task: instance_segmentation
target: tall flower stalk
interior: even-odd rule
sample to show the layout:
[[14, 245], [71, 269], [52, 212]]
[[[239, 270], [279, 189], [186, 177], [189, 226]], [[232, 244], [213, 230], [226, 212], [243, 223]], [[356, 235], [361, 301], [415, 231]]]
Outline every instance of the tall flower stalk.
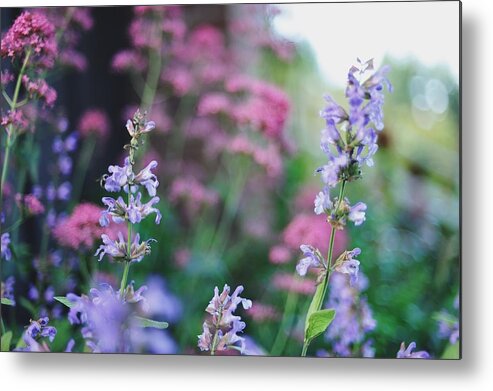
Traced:
[[[326, 259], [315, 247], [303, 244], [300, 248], [304, 256], [299, 262], [295, 270], [302, 276], [306, 275], [309, 268], [315, 268], [317, 272], [317, 288], [306, 316], [304, 341], [301, 355], [306, 356], [308, 348], [312, 340], [325, 331], [336, 315], [333, 309], [321, 310], [327, 293], [331, 273], [336, 272], [349, 275], [351, 284], [357, 281], [360, 262], [355, 258], [361, 254], [361, 249], [346, 250], [334, 260], [334, 243], [336, 230], [343, 230], [349, 221], [358, 226], [365, 222], [367, 206], [362, 202], [351, 204], [346, 196], [347, 184], [361, 178], [363, 165], [373, 166], [373, 156], [378, 148], [378, 135], [383, 129], [383, 117], [384, 87], [391, 91], [391, 85], [386, 77], [389, 67], [384, 67], [367, 77], [368, 73], [373, 71], [373, 61], [362, 62], [358, 59], [358, 66], [352, 66], [349, 71], [345, 95], [348, 101], [348, 111], [341, 106], [328, 94], [325, 98], [328, 105], [319, 113], [327, 125], [322, 131], [320, 146], [329, 161], [317, 170], [323, 182], [323, 188], [316, 197], [314, 211], [317, 215], [323, 214], [327, 215], [327, 222], [332, 226]], [[331, 195], [331, 190], [340, 187], [336, 198]]]
[[[122, 262], [124, 266], [120, 287], [120, 296], [125, 297], [129, 271], [131, 264], [142, 260], [144, 256], [150, 253], [150, 243], [155, 239], [149, 239], [140, 243], [140, 233], [134, 232], [133, 225], [137, 224], [150, 214], [156, 214], [155, 222], [159, 224], [161, 217], [160, 211], [152, 206], [160, 201], [156, 194], [156, 190], [159, 184], [157, 177], [150, 170], [157, 167], [157, 161], [152, 161], [139, 174], [134, 174], [135, 154], [142, 142], [141, 138], [155, 127], [154, 122], [146, 120], [146, 115], [137, 110], [132, 119], [127, 121], [126, 127], [131, 137], [130, 143], [123, 147], [129, 152], [122, 167], [114, 165], [108, 167], [109, 174], [105, 174], [102, 178], [102, 183], [105, 189], [110, 192], [118, 192], [123, 191], [126, 195], [126, 202], [121, 195], [116, 199], [109, 197], [103, 197], [102, 202], [107, 208], [101, 215], [100, 224], [104, 227], [109, 225], [111, 219], [117, 224], [126, 223], [126, 241], [122, 232], [118, 232], [118, 238], [114, 241], [107, 234], [102, 235], [103, 244], [99, 247], [96, 253], [100, 260], [106, 255], [112, 256], [114, 260]], [[143, 186], [151, 198], [147, 203], [142, 203], [142, 193], [138, 189]]]

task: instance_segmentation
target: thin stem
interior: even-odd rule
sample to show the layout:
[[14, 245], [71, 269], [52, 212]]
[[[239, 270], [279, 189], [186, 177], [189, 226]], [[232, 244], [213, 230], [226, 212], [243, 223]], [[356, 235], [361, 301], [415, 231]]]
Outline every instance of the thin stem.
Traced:
[[289, 291], [284, 308], [281, 324], [279, 328], [271, 350], [271, 356], [279, 356], [283, 353], [286, 343], [288, 334], [287, 331], [291, 329], [293, 321], [292, 316], [291, 316], [295, 309], [298, 302], [299, 297], [297, 293], [292, 291]]
[[[9, 158], [10, 154], [10, 150], [13, 144], [13, 139], [15, 129], [13, 124], [10, 124], [7, 133], [7, 138], [6, 142], [4, 159], [2, 168], [2, 172], [0, 182], [0, 210], [2, 210], [3, 194], [4, 186], [8, 169]], [[31, 50], [28, 50], [22, 66], [18, 76], [14, 92], [13, 98], [10, 102], [10, 109], [11, 111], [15, 110], [19, 96], [21, 81], [31, 54]]]
[[[124, 296], [124, 291], [127, 285], [127, 281], [131, 262], [130, 256], [131, 252], [132, 230], [132, 223], [128, 220], [127, 227], [127, 253], [128, 259], [126, 260], [123, 274], [120, 287], [120, 294], [123, 299]], [[130, 190], [129, 188], [127, 199], [128, 205], [130, 205]]]
[[[320, 298], [317, 304], [315, 311], [316, 312], [320, 310], [323, 304], [328, 288], [328, 284], [332, 270], [332, 264], [333, 250], [335, 241], [335, 237], [336, 229], [332, 226], [330, 235], [328, 252], [327, 259], [327, 270], [323, 282], [323, 293]], [[347, 181], [343, 180], [340, 188], [339, 195], [336, 206], [335, 211], [337, 213], [340, 207], [342, 200], [344, 196]], [[303, 346], [301, 356], [305, 357], [307, 353], [307, 350], [310, 344], [310, 340], [305, 340]]]

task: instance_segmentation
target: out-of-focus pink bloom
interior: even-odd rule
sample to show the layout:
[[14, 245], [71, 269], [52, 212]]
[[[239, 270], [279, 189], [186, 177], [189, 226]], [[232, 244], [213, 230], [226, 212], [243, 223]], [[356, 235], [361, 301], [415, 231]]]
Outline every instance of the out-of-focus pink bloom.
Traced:
[[9, 125], [12, 125], [17, 128], [24, 129], [28, 127], [29, 123], [28, 119], [27, 119], [23, 110], [17, 109], [19, 110], [8, 111], [6, 115], [2, 116], [1, 120], [1, 124], [8, 133], [9, 131]]
[[180, 201], [184, 202], [185, 208], [192, 217], [204, 206], [210, 206], [214, 205], [218, 202], [219, 197], [216, 191], [207, 188], [194, 178], [192, 177], [185, 178], [178, 178], [173, 181], [169, 196], [171, 202], [176, 203]]
[[289, 262], [293, 257], [291, 252], [289, 248], [285, 246], [281, 245], [275, 245], [270, 249], [269, 254], [269, 261], [274, 264], [284, 264]]
[[193, 77], [188, 69], [184, 67], [168, 67], [170, 68], [165, 68], [161, 76], [161, 80], [170, 84], [177, 96], [183, 96], [190, 92], [194, 84]]
[[24, 75], [22, 79], [23, 84], [31, 99], [36, 98], [43, 100], [47, 106], [53, 106], [57, 98], [57, 94], [55, 90], [47, 84], [45, 80], [41, 79], [31, 80], [28, 76]]
[[57, 45], [55, 35], [55, 27], [45, 16], [38, 12], [34, 12], [24, 11], [14, 22], [12, 26], [3, 37], [0, 47], [0, 56], [4, 58], [10, 58], [11, 60], [23, 58], [27, 51], [31, 51], [31, 59], [28, 65], [43, 68], [49, 68], [53, 67], [57, 51]]
[[22, 195], [17, 193], [16, 200], [19, 205], [25, 209], [28, 214], [33, 215], [38, 215], [44, 213], [45, 209], [43, 205], [38, 199], [37, 197], [32, 194]]
[[[285, 229], [282, 236], [284, 244], [290, 249], [298, 251], [300, 244], [307, 244], [319, 249], [323, 254], [327, 254], [329, 241], [331, 230], [331, 225], [327, 223], [325, 216], [310, 214], [300, 214], [295, 217]], [[338, 230], [335, 235], [334, 250], [333, 255], [338, 256], [346, 248], [347, 238], [345, 231]]]
[[59, 244], [76, 250], [83, 248], [92, 248], [95, 242], [100, 240], [102, 234], [107, 234], [110, 238], [115, 239], [118, 231], [126, 232], [126, 230], [117, 224], [112, 224], [108, 227], [100, 227], [99, 220], [103, 209], [91, 203], [81, 203], [75, 207], [71, 215], [67, 218], [55, 226], [53, 230], [53, 235]]
[[78, 129], [82, 137], [87, 137], [92, 134], [94, 134], [100, 137], [105, 137], [108, 135], [110, 128], [109, 118], [105, 112], [99, 109], [89, 109], [83, 114], [79, 120], [78, 125]]
[[4, 70], [0, 72], [1, 78], [1, 85], [5, 87], [8, 84], [15, 79], [14, 78], [14, 77], [12, 73], [11, 74], [8, 70]]
[[252, 306], [248, 313], [249, 316], [254, 320], [258, 322], [263, 322], [275, 320], [279, 319], [279, 314], [275, 307], [255, 301]]
[[294, 206], [295, 210], [299, 211], [308, 212], [312, 212], [314, 208], [314, 203], [315, 195], [320, 191], [319, 186], [304, 186], [297, 194], [294, 201]]
[[130, 49], [126, 49], [128, 50], [123, 50], [117, 53], [112, 59], [111, 68], [117, 72], [132, 71], [143, 72], [147, 68], [148, 64], [146, 59], [139, 53]]
[[315, 282], [309, 279], [303, 279], [293, 275], [289, 273], [280, 273], [282, 272], [274, 274], [272, 281], [272, 285], [277, 289], [290, 292], [294, 292], [305, 295], [313, 295], [316, 289]]
[[184, 268], [187, 266], [191, 259], [191, 250], [185, 247], [183, 247], [178, 249], [174, 252], [174, 261], [176, 265], [180, 268]]
[[198, 105], [198, 110], [197, 108], [198, 115], [202, 116], [209, 115], [213, 115], [221, 113], [228, 113], [231, 109], [231, 103], [229, 98], [226, 94], [222, 93], [208, 93], [202, 97]]

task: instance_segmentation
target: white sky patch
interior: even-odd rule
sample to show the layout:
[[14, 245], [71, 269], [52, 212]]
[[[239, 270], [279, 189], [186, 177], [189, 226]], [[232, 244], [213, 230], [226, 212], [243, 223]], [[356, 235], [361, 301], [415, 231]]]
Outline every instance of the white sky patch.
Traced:
[[380, 66], [384, 56], [389, 55], [397, 59], [416, 58], [426, 66], [446, 65], [456, 78], [459, 74], [459, 2], [416, 2], [412, 3], [361, 3], [289, 4], [279, 5], [282, 12], [275, 20], [274, 26], [279, 33], [294, 40], [305, 39], [310, 43], [316, 55], [318, 63], [323, 74], [330, 83], [341, 86], [345, 83], [347, 71], [351, 65], [355, 63], [358, 56], [363, 60], [374, 58], [376, 67]]

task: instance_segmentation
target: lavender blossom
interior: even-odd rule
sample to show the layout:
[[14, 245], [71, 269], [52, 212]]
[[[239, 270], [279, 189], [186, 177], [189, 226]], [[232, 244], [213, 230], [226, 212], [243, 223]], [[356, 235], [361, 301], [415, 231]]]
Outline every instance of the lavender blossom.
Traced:
[[129, 205], [126, 204], [122, 197], [118, 197], [116, 200], [110, 197], [103, 197], [102, 202], [107, 206], [107, 210], [102, 212], [100, 220], [101, 227], [107, 226], [109, 223], [109, 215], [115, 223], [121, 223], [128, 219], [133, 225], [140, 222], [151, 213], [156, 213], [155, 223], [159, 224], [162, 216], [159, 210], [153, 207], [154, 204], [158, 203], [160, 199], [156, 196], [152, 198], [146, 203], [141, 202], [142, 193], [138, 192], [136, 198], [130, 193]]
[[144, 186], [148, 192], [149, 196], [154, 197], [159, 183], [156, 176], [150, 171], [156, 168], [158, 164], [155, 160], [152, 161], [136, 175], [133, 172], [133, 167], [128, 156], [125, 160], [123, 167], [113, 165], [108, 168], [110, 175], [104, 175], [104, 186], [107, 191], [114, 192], [119, 192], [122, 188], [126, 193], [130, 192], [135, 193], [139, 186]]
[[36, 321], [31, 320], [29, 325], [23, 335], [23, 341], [26, 346], [15, 349], [16, 351], [33, 352], [49, 352], [50, 350], [45, 341], [40, 342], [42, 338], [47, 338], [52, 343], [57, 333], [56, 328], [52, 326], [48, 326], [49, 318], [47, 317], [42, 317]]
[[309, 268], [326, 268], [324, 259], [321, 254], [319, 250], [309, 245], [301, 245], [300, 248], [304, 256], [298, 263], [296, 267], [296, 270], [300, 276], [305, 276]]
[[[336, 356], [345, 357], [351, 357], [355, 355], [360, 355], [364, 357], [373, 357], [375, 352], [371, 340], [367, 339], [368, 333], [374, 330], [376, 326], [376, 322], [366, 299], [362, 294], [367, 288], [369, 282], [363, 274], [355, 285], [350, 285], [345, 277], [342, 274], [336, 273], [331, 275], [330, 284], [330, 293], [326, 308], [334, 308], [337, 314], [325, 333], [325, 339], [331, 343], [333, 352]], [[361, 346], [360, 350], [356, 353], [355, 349], [356, 346]]]
[[98, 289], [94, 288], [90, 290], [89, 296], [83, 295], [68, 294], [67, 299], [72, 302], [68, 317], [70, 324], [83, 324], [81, 332], [87, 346], [95, 353], [126, 353], [134, 351], [130, 336], [133, 330], [138, 327], [137, 313], [145, 313], [146, 302], [142, 294], [146, 287], [142, 287], [135, 292], [132, 285], [128, 286], [123, 296], [119, 291], [114, 291], [111, 286], [104, 284]]
[[327, 213], [332, 209], [333, 205], [332, 201], [330, 200], [330, 196], [328, 188], [323, 188], [325, 189], [317, 194], [314, 204], [315, 205], [314, 210], [315, 214], [319, 215], [325, 213]]
[[100, 262], [105, 255], [111, 256], [115, 261], [140, 262], [144, 256], [151, 253], [150, 242], [155, 241], [153, 238], [140, 242], [140, 234], [138, 233], [135, 235], [130, 247], [130, 253], [128, 253], [128, 245], [121, 232], [118, 232], [118, 240], [112, 240], [108, 235], [104, 234], [101, 236], [103, 243], [96, 251], [95, 256], [99, 256], [99, 260]]
[[5, 280], [5, 282], [2, 281], [0, 285], [0, 297], [3, 298], [10, 300], [13, 306], [15, 306], [15, 300], [14, 291], [15, 279], [12, 275]]
[[335, 264], [334, 269], [336, 271], [343, 274], [348, 274], [350, 277], [350, 284], [353, 285], [358, 279], [358, 275], [360, 262], [353, 258], [361, 254], [361, 251], [358, 247], [350, 251], [345, 251], [338, 259]]
[[237, 335], [238, 333], [243, 331], [246, 326], [239, 316], [233, 314], [240, 303], [245, 310], [251, 308], [252, 304], [251, 300], [240, 297], [239, 294], [245, 289], [241, 285], [237, 287], [231, 296], [229, 295], [230, 291], [230, 287], [225, 285], [221, 294], [216, 286], [214, 290], [214, 296], [205, 310], [212, 316], [203, 323], [203, 333], [198, 336], [198, 346], [201, 351], [211, 351], [212, 356], [217, 351], [221, 351], [229, 349], [236, 349], [243, 353], [245, 348], [245, 342], [244, 338]]
[[2, 233], [1, 237], [1, 241], [0, 248], [1, 258], [5, 259], [6, 261], [10, 261], [12, 257], [12, 255], [11, 251], [9, 247], [11, 241], [9, 233]]
[[365, 220], [366, 219], [365, 214], [367, 207], [363, 202], [359, 202], [354, 205], [354, 206], [350, 207], [348, 218], [351, 221], [357, 226], [361, 225]]
[[426, 359], [430, 358], [430, 356], [428, 352], [424, 351], [412, 352], [416, 347], [416, 343], [415, 342], [411, 342], [407, 348], [406, 347], [404, 342], [402, 342], [400, 348], [400, 349], [397, 353], [397, 358], [414, 359]]

